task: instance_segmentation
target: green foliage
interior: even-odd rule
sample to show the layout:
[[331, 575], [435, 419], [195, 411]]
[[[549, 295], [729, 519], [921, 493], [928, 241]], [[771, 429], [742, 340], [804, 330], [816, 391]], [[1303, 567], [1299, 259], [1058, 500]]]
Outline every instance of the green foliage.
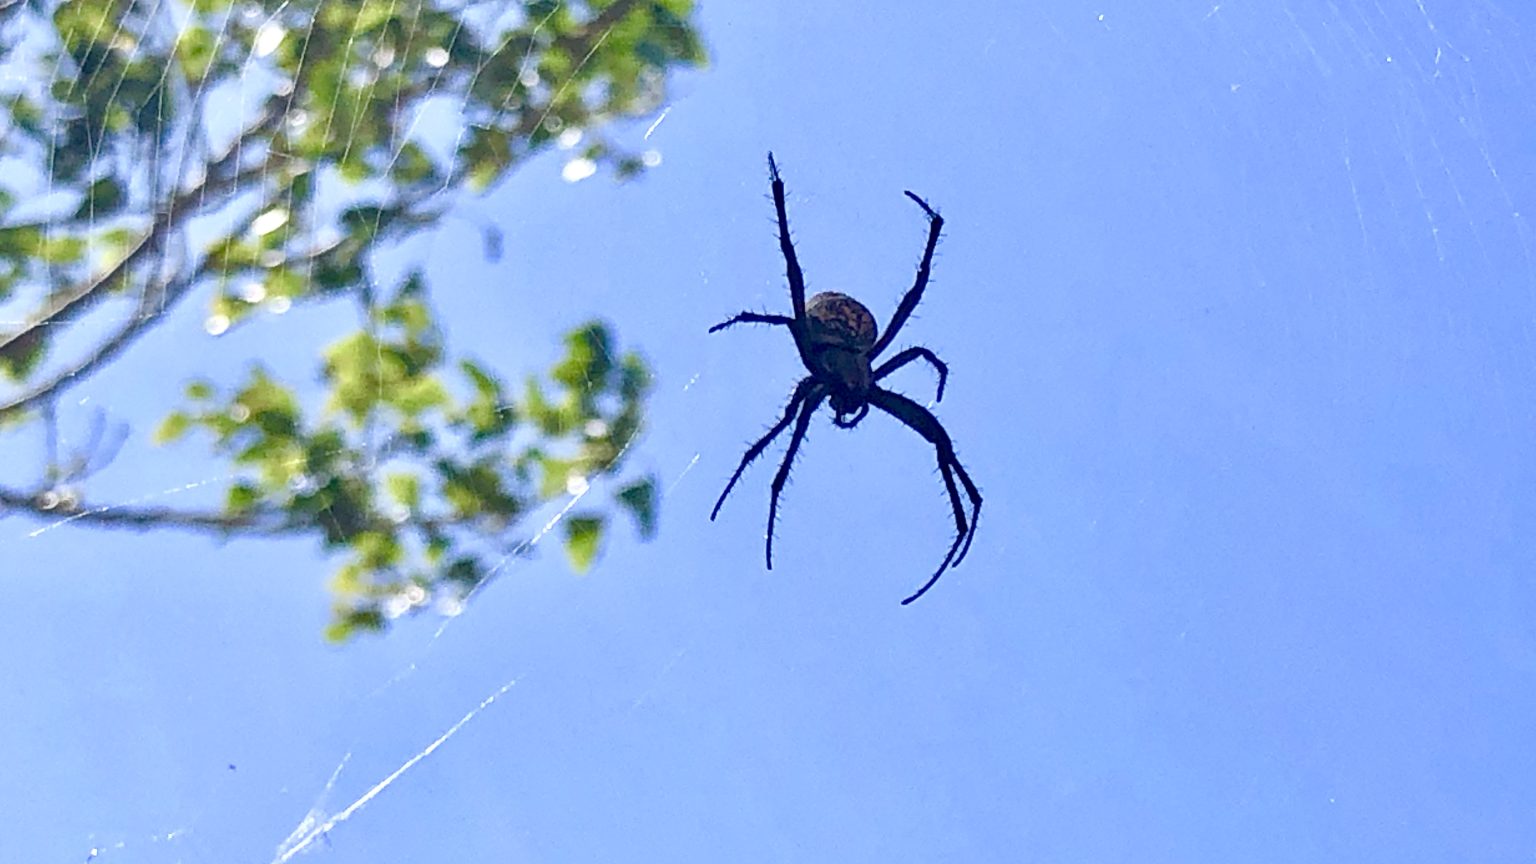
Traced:
[[[610, 328], [594, 321], [566, 336], [566, 354], [545, 378], [530, 378], [528, 387], [541, 395], [539, 408], [505, 403], [503, 382], [475, 362], [461, 360], [453, 377], [430, 338], [433, 332], [415, 313], [398, 314], [398, 304], [420, 305], [416, 299], [397, 300], [380, 308], [376, 330], [346, 335], [327, 350], [324, 376], [331, 403], [317, 414], [301, 411], [296, 395], [258, 366], [243, 384], [226, 391], [201, 380], [187, 386], [188, 406], [167, 416], [157, 435], [170, 443], [199, 430], [241, 470], [229, 489], [226, 515], [264, 518], [278, 525], [316, 525], [326, 546], [346, 558], [331, 588], [336, 596], [332, 635], [379, 629], [404, 611], [461, 601], [532, 539], [511, 527], [541, 503], [584, 491], [592, 480], [617, 472], [638, 428], [647, 388], [633, 386], [636, 373], [644, 377], [645, 363], [634, 352], [603, 360], [590, 354], [593, 345], [615, 350]], [[564, 519], [566, 551], [573, 567], [585, 572], [598, 555], [610, 521], [601, 510], [583, 510]], [[655, 477], [645, 477], [618, 488], [611, 499], [632, 517], [642, 537], [655, 533]], [[520, 435], [516, 417], [544, 418], [536, 435]], [[370, 449], [371, 432], [384, 429], [400, 430], [380, 448]], [[542, 423], [556, 415], [560, 425], [545, 432]], [[446, 568], [441, 562], [450, 549], [459, 553]]]
[[[161, 513], [162, 524], [258, 535], [310, 535], [335, 557], [333, 638], [386, 629], [393, 617], [438, 603], [459, 603], [534, 539], [522, 522], [545, 501], [576, 496], [618, 473], [642, 423], [651, 374], [638, 354], [622, 352], [608, 324], [590, 322], [564, 337], [564, 354], [548, 373], [509, 387], [504, 375], [449, 350], [424, 275], [412, 272], [384, 298], [370, 268], [377, 252], [438, 224], [457, 192], [490, 187], [569, 131], [579, 131], [584, 154], [623, 179], [643, 170], [643, 159], [604, 135], [605, 123], [654, 111], [663, 103], [668, 75], [704, 61], [692, 0], [523, 0], [491, 17], [424, 0], [195, 0], [177, 7], [174, 40], [158, 7], [118, 0], [74, 0], [56, 4], [18, 3], [0, 36], [0, 55], [30, 58], [47, 87], [0, 89], [0, 156], [36, 171], [0, 174], [0, 305], [0, 375], [22, 387], [22, 397], [0, 403], [0, 429], [43, 420], [29, 410], [95, 373], [187, 296], [205, 297], [210, 331], [225, 332], [261, 315], [337, 300], [357, 305], [365, 325], [329, 344], [318, 363], [323, 404], [254, 362], [238, 384], [193, 380], [183, 405], [163, 418], [153, 437], [166, 446], [208, 445], [233, 476], [218, 515]], [[657, 530], [655, 478], [618, 478], [608, 503], [567, 514], [562, 532], [571, 566], [584, 572], [597, 559], [614, 509], [627, 513], [645, 538]], [[46, 217], [12, 218], [33, 184], [50, 190]], [[447, 98], [462, 126], [417, 122], [429, 100]], [[136, 301], [141, 314], [91, 317], [109, 295]], [[252, 112], [238, 119], [225, 95], [237, 89]], [[500, 254], [501, 233], [485, 227], [486, 254]], [[10, 51], [23, 38], [45, 40], [28, 53]], [[16, 289], [49, 285], [40, 300]]]
[[572, 567], [579, 572], [585, 572], [590, 568], [596, 556], [603, 528], [602, 520], [592, 517], [576, 516], [564, 520], [567, 553]]

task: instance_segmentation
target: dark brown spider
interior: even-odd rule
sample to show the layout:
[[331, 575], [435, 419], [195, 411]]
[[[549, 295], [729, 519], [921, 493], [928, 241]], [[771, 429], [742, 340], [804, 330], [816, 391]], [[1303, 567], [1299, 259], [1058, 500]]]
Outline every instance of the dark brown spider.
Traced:
[[[901, 351], [873, 370], [871, 366], [914, 311], [929, 280], [932, 257], [943, 227], [943, 218], [911, 190], [904, 193], [921, 207], [929, 221], [928, 238], [912, 288], [902, 298], [883, 336], [878, 336], [876, 321], [867, 308], [846, 294], [822, 292], [805, 301], [805, 281], [790, 238], [782, 180], [771, 152], [768, 157], [781, 251], [786, 263], [794, 317], [745, 311], [709, 329], [713, 333], [743, 322], [788, 326], [808, 374], [798, 384], [781, 419], [747, 450], [710, 514], [712, 522], [746, 467], [793, 421], [795, 427], [783, 461], [772, 483], [766, 548], [767, 566], [771, 571], [773, 532], [779, 499], [797, 451], [804, 438], [812, 416], [825, 399], [835, 412], [834, 423], [841, 428], [854, 428], [868, 413], [870, 406], [879, 407], [935, 446], [939, 468], [953, 509], [957, 535], [940, 566], [924, 585], [901, 603], [909, 604], [928, 591], [948, 567], [960, 565], [971, 545], [983, 497], [958, 460], [948, 434], [930, 411], [907, 397], [880, 387], [877, 382], [916, 359], [926, 360], [938, 373], [937, 401], [941, 401], [948, 367], [929, 349], [915, 346]], [[957, 475], [972, 504], [968, 520], [956, 484]]]

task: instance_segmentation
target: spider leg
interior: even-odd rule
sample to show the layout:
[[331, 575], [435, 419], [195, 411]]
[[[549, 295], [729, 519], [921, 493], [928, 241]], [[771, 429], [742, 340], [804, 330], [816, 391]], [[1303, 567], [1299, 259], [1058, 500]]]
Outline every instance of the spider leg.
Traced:
[[968, 553], [975, 535], [976, 524], [982, 500], [982, 496], [964, 468], [951, 451], [951, 466], [963, 485], [972, 504], [972, 509], [970, 517], [971, 525], [964, 544], [952, 565], [958, 566]]
[[827, 394], [823, 391], [816, 393], [805, 400], [781, 465], [771, 485], [771, 491], [766, 548], [766, 561], [768, 570], [772, 570], [772, 550], [773, 534], [780, 495], [787, 481], [792, 464], [798, 449], [805, 437], [810, 420]]
[[794, 420], [796, 413], [815, 384], [814, 377], [808, 376], [799, 382], [781, 420], [747, 450], [716, 503], [709, 518], [714, 521], [729, 494], [749, 464], [756, 459], [771, 442]]
[[937, 581], [947, 568], [959, 562], [955, 558], [963, 540], [969, 535], [964, 513], [951, 469], [948, 463], [941, 460], [939, 464], [941, 475], [947, 489], [955, 517], [957, 534], [944, 559], [931, 577], [914, 593], [902, 601], [902, 605], [910, 604], [928, 591]]
[[[946, 556], [934, 575], [914, 594], [902, 602], [907, 605], [926, 592], [947, 568], [958, 565], [968, 552], [976, 531], [982, 497], [955, 454], [952, 442], [942, 425], [930, 411], [907, 397], [874, 385], [869, 392], [869, 403], [894, 417], [934, 445], [940, 468], [955, 516], [957, 535]], [[972, 506], [968, 525], [964, 514], [959, 492], [955, 483], [955, 476], [959, 477]]]
[[887, 327], [867, 356], [872, 360], [888, 347], [917, 306], [930, 277], [932, 259], [944, 222], [943, 218], [922, 199], [910, 191], [904, 193], [923, 209], [929, 220], [929, 233], [924, 252], [920, 261], [913, 287], [905, 294]]
[[776, 212], [779, 244], [785, 261], [795, 321], [805, 321], [805, 282], [790, 235], [785, 200], [785, 188], [773, 155], [769, 151], [768, 158], [772, 193]]
[[947, 365], [930, 350], [923, 347], [914, 347], [905, 349], [885, 362], [872, 372], [872, 381], [877, 382], [908, 363], [920, 358], [925, 360], [937, 371], [939, 380], [935, 401], [941, 401], [948, 373]]
[[742, 312], [723, 322], [709, 328], [709, 333], [714, 333], [735, 325], [743, 323], [755, 323], [785, 326], [791, 326], [794, 319], [787, 316], [749, 312]]

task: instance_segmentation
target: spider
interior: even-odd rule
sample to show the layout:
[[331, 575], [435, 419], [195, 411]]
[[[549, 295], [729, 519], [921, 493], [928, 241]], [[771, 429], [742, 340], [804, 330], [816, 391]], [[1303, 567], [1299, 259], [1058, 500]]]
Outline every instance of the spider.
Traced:
[[[788, 327], [807, 375], [798, 383], [781, 419], [761, 438], [749, 447], [716, 503], [710, 517], [714, 521], [730, 492], [748, 466], [793, 422], [794, 428], [786, 454], [771, 485], [766, 552], [767, 569], [772, 570], [773, 531], [780, 496], [812, 416], [824, 401], [831, 405], [836, 426], [851, 430], [875, 407], [894, 417], [934, 446], [940, 471], [953, 511], [957, 535], [936, 572], [902, 604], [910, 604], [930, 589], [948, 567], [958, 566], [969, 550], [983, 498], [956, 456], [950, 437], [935, 415], [912, 399], [879, 386], [878, 382], [916, 359], [927, 361], [938, 373], [937, 401], [941, 400], [949, 369], [931, 350], [923, 347], [907, 347], [876, 367], [871, 367], [914, 311], [929, 280], [932, 258], [943, 227], [943, 218], [924, 200], [909, 190], [904, 193], [925, 212], [929, 223], [928, 237], [913, 286], [903, 296], [882, 337], [871, 312], [855, 299], [840, 293], [824, 292], [805, 299], [805, 282], [789, 232], [783, 182], [771, 152], [768, 158], [780, 249], [785, 260], [794, 316], [744, 312], [710, 328], [710, 334], [744, 322]], [[963, 486], [972, 506], [968, 522], [955, 479]]]

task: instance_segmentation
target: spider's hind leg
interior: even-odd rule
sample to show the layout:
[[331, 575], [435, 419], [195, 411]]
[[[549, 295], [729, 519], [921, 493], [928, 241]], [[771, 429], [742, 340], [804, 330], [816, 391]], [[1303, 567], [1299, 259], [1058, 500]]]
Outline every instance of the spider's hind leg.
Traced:
[[[901, 602], [908, 605], [929, 590], [947, 568], [958, 565], [968, 552], [976, 531], [982, 500], [981, 494], [956, 456], [950, 437], [933, 413], [905, 396], [874, 385], [869, 394], [870, 403], [889, 414], [921, 436], [934, 446], [940, 470], [954, 514], [957, 535], [940, 566], [933, 575], [916, 593]], [[967, 521], [956, 481], [957, 476], [971, 502], [971, 514]]]
[[[929, 590], [947, 568], [957, 567], [967, 555], [976, 532], [982, 500], [980, 493], [963, 467], [951, 453], [948, 461], [941, 457], [939, 463], [940, 470], [954, 513], [957, 535], [944, 559], [930, 579], [913, 594], [902, 601], [902, 605], [910, 604]], [[972, 504], [969, 520], [965, 517], [955, 480], [957, 474]]]
[[[951, 461], [953, 469], [963, 485], [972, 504], [969, 529], [963, 545], [952, 565], [957, 567], [968, 553], [975, 535], [982, 502], [982, 496], [961, 464], [951, 453]], [[951, 496], [958, 504], [958, 497], [951, 486]]]

